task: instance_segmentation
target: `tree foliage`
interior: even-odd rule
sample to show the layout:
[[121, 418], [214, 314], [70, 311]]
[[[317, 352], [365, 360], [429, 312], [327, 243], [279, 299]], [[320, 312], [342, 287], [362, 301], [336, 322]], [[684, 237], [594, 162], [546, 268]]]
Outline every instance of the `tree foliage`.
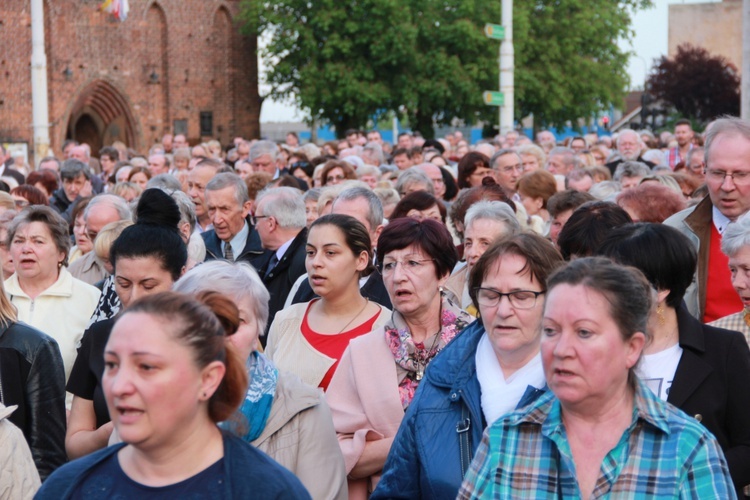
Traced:
[[[473, 124], [477, 119], [497, 120], [497, 108], [485, 106], [480, 93], [498, 88], [499, 42], [485, 38], [482, 29], [486, 22], [500, 23], [500, 1], [494, 0], [266, 0], [243, 0], [243, 14], [249, 30], [268, 37], [261, 55], [269, 69], [265, 77], [274, 98], [292, 98], [313, 117], [334, 124], [341, 135], [347, 128], [364, 126], [370, 118], [376, 118], [391, 109], [409, 118], [412, 127], [430, 136], [433, 123], [444, 124], [457, 117]], [[538, 124], [558, 124], [589, 115], [605, 106], [620, 104], [628, 80], [625, 70], [628, 55], [617, 47], [616, 40], [630, 37], [630, 11], [651, 5], [651, 0], [532, 0], [514, 2], [515, 85], [517, 117], [533, 113]]]
[[647, 90], [655, 98], [673, 106], [682, 116], [692, 118], [704, 123], [724, 114], [738, 116], [740, 109], [740, 76], [736, 67], [723, 56], [712, 56], [706, 49], [688, 44], [678, 46], [677, 52], [673, 58], [662, 57], [653, 68], [647, 80]]

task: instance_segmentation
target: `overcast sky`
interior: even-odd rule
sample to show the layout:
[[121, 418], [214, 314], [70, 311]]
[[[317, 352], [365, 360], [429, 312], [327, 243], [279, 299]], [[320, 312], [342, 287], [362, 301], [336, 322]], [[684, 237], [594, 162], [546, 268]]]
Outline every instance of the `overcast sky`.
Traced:
[[[633, 18], [633, 26], [635, 33], [632, 44], [622, 43], [622, 48], [633, 51], [628, 70], [631, 77], [631, 88], [642, 88], [647, 69], [651, 67], [654, 59], [666, 54], [668, 46], [668, 5], [675, 3], [710, 3], [718, 0], [655, 0], [653, 8], [637, 12]], [[302, 119], [301, 113], [292, 105], [266, 100], [263, 105], [260, 118], [261, 122], [277, 122], [298, 121]], [[261, 93], [268, 90], [261, 86]]]

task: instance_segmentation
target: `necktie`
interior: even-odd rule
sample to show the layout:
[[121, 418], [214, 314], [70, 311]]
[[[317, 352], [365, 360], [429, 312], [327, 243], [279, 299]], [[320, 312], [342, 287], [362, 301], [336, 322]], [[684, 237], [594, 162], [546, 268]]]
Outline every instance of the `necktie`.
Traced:
[[276, 254], [274, 254], [270, 260], [264, 277], [268, 277], [279, 261]]
[[227, 243], [225, 243], [225, 251], [224, 255], [225, 259], [231, 262], [235, 261], [234, 260], [234, 257], [233, 252], [231, 246], [231, 244]]

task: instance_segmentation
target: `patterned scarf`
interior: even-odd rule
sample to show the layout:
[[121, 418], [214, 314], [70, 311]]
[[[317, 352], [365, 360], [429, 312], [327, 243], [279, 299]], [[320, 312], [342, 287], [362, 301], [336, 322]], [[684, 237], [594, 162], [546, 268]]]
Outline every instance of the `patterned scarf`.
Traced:
[[278, 379], [278, 371], [274, 364], [260, 352], [254, 352], [249, 356], [246, 366], [249, 377], [249, 384], [245, 398], [239, 410], [244, 420], [243, 425], [232, 421], [224, 422], [222, 426], [227, 428], [247, 442], [252, 442], [260, 436], [265, 427], [273, 402]]
[[441, 328], [438, 339], [426, 346], [424, 342], [414, 342], [404, 319], [398, 312], [394, 311], [390, 322], [385, 325], [385, 332], [386, 340], [394, 357], [396, 364], [407, 372], [406, 376], [400, 383], [398, 389], [403, 408], [405, 412], [412, 400], [423, 375], [424, 370], [430, 361], [441, 350], [464, 328], [474, 320], [470, 315], [461, 309], [443, 295], [441, 305]]

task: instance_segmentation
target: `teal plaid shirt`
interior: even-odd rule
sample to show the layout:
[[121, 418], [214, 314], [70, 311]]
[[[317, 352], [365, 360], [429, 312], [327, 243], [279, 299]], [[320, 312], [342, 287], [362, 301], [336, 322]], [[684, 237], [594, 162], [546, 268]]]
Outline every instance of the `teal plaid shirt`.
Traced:
[[[636, 389], [632, 423], [615, 447], [604, 458], [592, 498], [665, 498], [735, 499], [736, 495], [724, 456], [715, 438], [704, 427], [675, 407], [660, 400], [639, 381]], [[480, 498], [581, 498], [575, 474], [575, 468], [562, 419], [560, 403], [551, 391], [530, 406], [501, 418], [485, 430], [483, 438], [459, 492], [459, 499]]]

